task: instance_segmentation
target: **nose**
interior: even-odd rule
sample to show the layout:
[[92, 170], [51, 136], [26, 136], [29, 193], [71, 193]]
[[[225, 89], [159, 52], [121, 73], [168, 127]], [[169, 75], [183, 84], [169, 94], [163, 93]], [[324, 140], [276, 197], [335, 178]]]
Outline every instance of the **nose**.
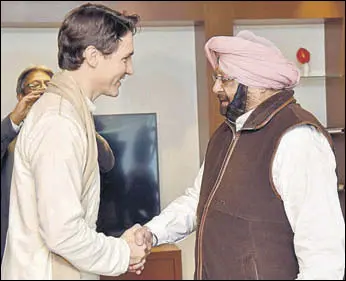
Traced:
[[126, 69], [126, 74], [128, 75], [132, 75], [134, 72], [132, 60], [132, 58], [129, 58], [128, 62], [127, 60]]
[[212, 88], [213, 93], [216, 94], [223, 91], [222, 84], [221, 80], [220, 79], [216, 79]]

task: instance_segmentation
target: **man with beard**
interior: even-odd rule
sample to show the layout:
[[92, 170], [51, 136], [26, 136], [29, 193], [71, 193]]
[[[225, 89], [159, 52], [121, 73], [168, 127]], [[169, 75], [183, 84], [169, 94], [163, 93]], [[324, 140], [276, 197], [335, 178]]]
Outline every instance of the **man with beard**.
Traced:
[[273, 43], [248, 31], [241, 31], [235, 36], [220, 36], [211, 38], [205, 45], [206, 56], [214, 71], [213, 91], [220, 100], [221, 114], [225, 115], [225, 120], [214, 133], [209, 142], [204, 162], [192, 188], [187, 189], [184, 195], [175, 200], [146, 226], [153, 234], [140, 230], [136, 233], [137, 243], [155, 243], [178, 242], [196, 229], [195, 279], [228, 280], [257, 279], [269, 280], [274, 279], [290, 280], [295, 279], [343, 279], [345, 263], [345, 227], [337, 192], [336, 163], [330, 136], [314, 116], [302, 108], [295, 100], [293, 88], [298, 84], [300, 76], [297, 67], [286, 59]]

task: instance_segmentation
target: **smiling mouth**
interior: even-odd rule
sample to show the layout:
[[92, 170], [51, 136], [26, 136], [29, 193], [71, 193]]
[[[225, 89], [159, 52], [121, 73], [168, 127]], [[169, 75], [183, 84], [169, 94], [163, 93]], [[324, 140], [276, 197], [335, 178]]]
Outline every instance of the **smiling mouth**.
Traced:
[[119, 79], [116, 84], [117, 84], [121, 85], [125, 78], [124, 76], [123, 78]]

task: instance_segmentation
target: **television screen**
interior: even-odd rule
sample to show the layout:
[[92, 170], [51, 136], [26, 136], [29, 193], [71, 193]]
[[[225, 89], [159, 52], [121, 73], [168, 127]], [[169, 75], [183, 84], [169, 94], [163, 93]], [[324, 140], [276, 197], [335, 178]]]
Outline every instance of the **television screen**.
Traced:
[[100, 204], [97, 225], [97, 231], [102, 232], [107, 235], [118, 237], [128, 228], [137, 223], [144, 224], [160, 212], [159, 180], [158, 159], [157, 128], [156, 113], [148, 114], [94, 115], [96, 131], [107, 140], [115, 156], [115, 165], [109, 172], [101, 174], [101, 191]]

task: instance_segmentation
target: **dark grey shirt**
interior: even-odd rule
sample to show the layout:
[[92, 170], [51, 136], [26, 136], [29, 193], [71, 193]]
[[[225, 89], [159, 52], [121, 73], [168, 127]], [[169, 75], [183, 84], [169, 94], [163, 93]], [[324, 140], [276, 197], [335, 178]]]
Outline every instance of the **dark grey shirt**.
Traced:
[[3, 159], [7, 151], [9, 144], [14, 140], [18, 133], [15, 131], [12, 125], [9, 115], [7, 117], [2, 120], [1, 125], [1, 168], [2, 166]]
[[14, 141], [18, 133], [14, 129], [11, 122], [9, 115], [1, 122], [1, 261], [2, 261], [4, 250], [5, 244], [8, 225], [9, 202], [11, 181], [12, 175], [14, 155], [13, 151], [9, 152], [8, 148], [11, 142]]

